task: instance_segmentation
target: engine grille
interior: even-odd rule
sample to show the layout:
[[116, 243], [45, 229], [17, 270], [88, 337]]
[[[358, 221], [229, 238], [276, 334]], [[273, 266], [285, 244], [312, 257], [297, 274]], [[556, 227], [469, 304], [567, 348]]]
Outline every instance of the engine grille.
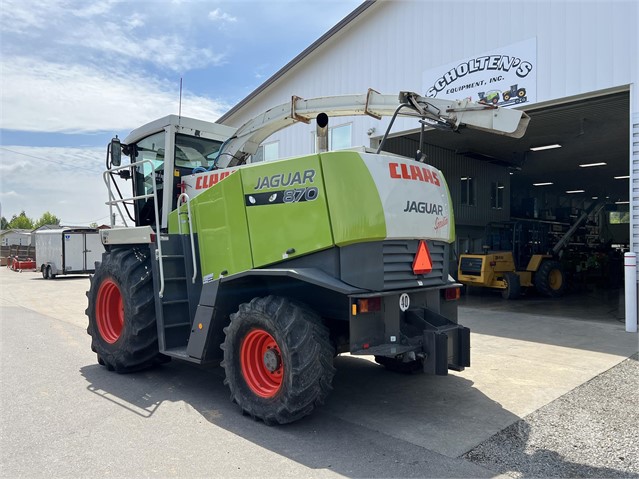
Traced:
[[384, 290], [434, 286], [445, 284], [448, 279], [448, 244], [440, 241], [426, 241], [432, 263], [432, 271], [424, 275], [414, 275], [412, 267], [419, 243], [417, 240], [392, 240], [383, 242], [382, 248], [383, 256], [383, 278]]

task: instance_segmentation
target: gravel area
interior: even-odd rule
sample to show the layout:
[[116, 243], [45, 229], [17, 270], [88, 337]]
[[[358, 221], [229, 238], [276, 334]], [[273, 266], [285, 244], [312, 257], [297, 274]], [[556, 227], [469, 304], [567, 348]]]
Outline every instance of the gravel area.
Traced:
[[635, 355], [505, 429], [467, 453], [463, 457], [468, 460], [510, 477], [560, 477], [639, 478], [639, 353]]

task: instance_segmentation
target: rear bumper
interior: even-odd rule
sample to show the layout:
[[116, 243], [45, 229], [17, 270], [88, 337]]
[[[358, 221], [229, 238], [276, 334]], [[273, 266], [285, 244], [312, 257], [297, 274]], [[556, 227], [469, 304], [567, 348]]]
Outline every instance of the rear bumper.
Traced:
[[[446, 375], [449, 369], [460, 371], [470, 366], [470, 330], [462, 325], [457, 324], [457, 301], [443, 301], [445, 287], [433, 289], [386, 293], [382, 296], [380, 310], [371, 312], [357, 312], [358, 302], [364, 295], [351, 296], [350, 339], [350, 352], [354, 355], [372, 355], [405, 360], [423, 360], [424, 372], [429, 374]], [[409, 296], [409, 306], [406, 310], [400, 306], [403, 293]], [[460, 285], [449, 285], [453, 287]]]

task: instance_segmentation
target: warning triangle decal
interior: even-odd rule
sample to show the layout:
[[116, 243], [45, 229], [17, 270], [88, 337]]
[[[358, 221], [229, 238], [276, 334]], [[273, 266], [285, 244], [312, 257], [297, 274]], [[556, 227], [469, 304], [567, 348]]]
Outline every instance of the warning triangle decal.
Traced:
[[430, 273], [432, 270], [432, 263], [429, 251], [425, 242], [421, 240], [418, 247], [414, 260], [412, 267], [413, 271], [415, 275], [426, 274]]

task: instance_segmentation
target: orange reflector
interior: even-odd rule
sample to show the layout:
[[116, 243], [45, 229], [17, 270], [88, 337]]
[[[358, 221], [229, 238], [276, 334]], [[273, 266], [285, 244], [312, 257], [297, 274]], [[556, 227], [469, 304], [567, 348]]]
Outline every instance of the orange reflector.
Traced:
[[414, 260], [412, 267], [413, 271], [415, 275], [426, 274], [430, 273], [432, 270], [432, 263], [429, 251], [425, 242], [421, 240], [418, 247]]
[[202, 330], [203, 328], [203, 324], [201, 323], [198, 324], [198, 329]]
[[357, 315], [357, 306], [356, 304], [352, 304], [352, 314], [353, 316]]

